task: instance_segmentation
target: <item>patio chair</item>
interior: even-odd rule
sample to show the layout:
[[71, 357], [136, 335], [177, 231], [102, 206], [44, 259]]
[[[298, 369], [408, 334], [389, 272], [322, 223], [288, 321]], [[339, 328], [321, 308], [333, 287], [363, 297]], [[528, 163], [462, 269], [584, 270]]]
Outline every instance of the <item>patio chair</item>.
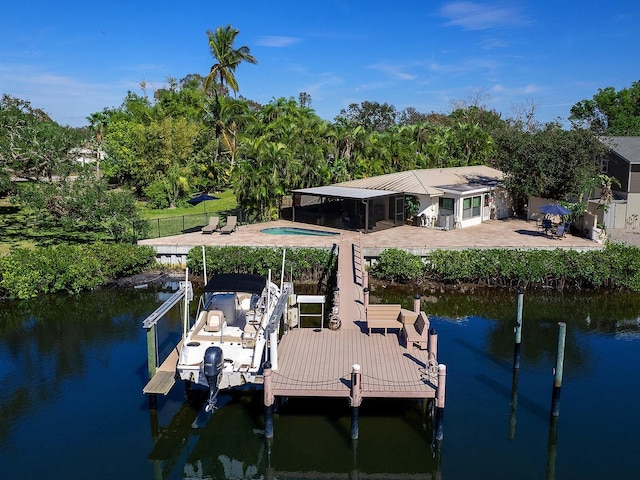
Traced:
[[220, 229], [220, 233], [223, 234], [230, 234], [236, 230], [237, 226], [237, 217], [235, 216], [230, 216], [227, 218], [227, 222], [225, 226]]
[[209, 219], [209, 223], [205, 226], [201, 228], [201, 232], [209, 234], [212, 233], [218, 229], [220, 225], [219, 217], [210, 217]]
[[542, 230], [544, 231], [545, 235], [548, 235], [552, 229], [553, 227], [552, 221], [549, 219], [546, 218], [542, 220]]
[[219, 228], [219, 217], [210, 217], [209, 222], [209, 224], [202, 228], [201, 231], [204, 234], [211, 234]]
[[559, 238], [564, 237], [565, 233], [565, 225], [563, 224], [559, 224], [556, 228], [555, 236]]

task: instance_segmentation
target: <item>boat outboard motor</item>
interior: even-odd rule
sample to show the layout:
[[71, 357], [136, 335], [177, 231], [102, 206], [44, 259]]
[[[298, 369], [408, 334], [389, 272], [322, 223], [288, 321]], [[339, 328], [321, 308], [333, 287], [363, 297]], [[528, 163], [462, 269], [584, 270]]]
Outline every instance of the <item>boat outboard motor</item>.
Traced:
[[207, 406], [205, 407], [205, 411], [210, 412], [215, 408], [216, 398], [222, 375], [223, 367], [224, 363], [223, 352], [221, 348], [216, 346], [211, 346], [205, 351], [204, 360], [204, 374], [209, 385], [210, 394]]

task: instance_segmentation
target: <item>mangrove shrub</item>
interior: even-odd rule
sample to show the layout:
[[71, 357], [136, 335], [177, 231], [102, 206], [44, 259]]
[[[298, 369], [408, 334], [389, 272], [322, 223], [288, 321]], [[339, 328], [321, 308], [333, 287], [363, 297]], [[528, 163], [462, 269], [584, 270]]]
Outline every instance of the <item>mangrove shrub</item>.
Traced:
[[[210, 246], [205, 248], [208, 275], [223, 273], [250, 273], [266, 276], [271, 268], [272, 278], [278, 278], [282, 268], [282, 262], [283, 248], [277, 248], [237, 246]], [[285, 272], [286, 278], [291, 278], [295, 281], [306, 282], [322, 282], [335, 273], [337, 258], [330, 250], [310, 248], [287, 249], [285, 260]], [[187, 265], [190, 271], [195, 274], [203, 273], [202, 249], [193, 247], [187, 255]]]
[[551, 250], [483, 249], [449, 250], [436, 250], [429, 254], [424, 263], [420, 256], [395, 249], [386, 249], [370, 270], [374, 277], [388, 281], [427, 281], [447, 284], [468, 283], [492, 287], [576, 289], [613, 288], [640, 291], [640, 248], [616, 243], [606, 245], [604, 249], [583, 252], [559, 249]]
[[39, 295], [64, 291], [71, 293], [78, 293], [84, 290], [90, 290], [107, 283], [116, 278], [137, 273], [146, 269], [155, 263], [155, 250], [150, 247], [125, 244], [109, 244], [97, 243], [89, 245], [62, 245], [32, 249], [16, 249], [0, 259], [0, 294], [5, 297], [24, 299]]

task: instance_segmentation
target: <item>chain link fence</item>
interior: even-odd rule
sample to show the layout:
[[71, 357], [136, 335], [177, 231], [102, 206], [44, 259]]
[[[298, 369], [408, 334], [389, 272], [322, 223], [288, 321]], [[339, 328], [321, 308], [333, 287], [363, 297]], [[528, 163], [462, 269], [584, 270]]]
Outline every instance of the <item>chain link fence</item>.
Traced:
[[203, 227], [207, 225], [211, 216], [218, 216], [211, 213], [204, 212], [204, 213], [171, 217], [164, 217], [146, 220], [146, 228], [141, 229], [138, 233], [137, 238], [142, 239], [158, 238], [199, 231]]

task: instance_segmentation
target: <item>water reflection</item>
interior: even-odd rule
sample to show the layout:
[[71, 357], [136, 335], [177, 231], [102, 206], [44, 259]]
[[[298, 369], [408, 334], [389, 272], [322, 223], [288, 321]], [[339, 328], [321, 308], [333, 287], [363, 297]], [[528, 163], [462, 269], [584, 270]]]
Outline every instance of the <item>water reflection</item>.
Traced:
[[[261, 393], [224, 394], [220, 400], [225, 405], [209, 417], [201, 414], [206, 392], [200, 392], [181, 407], [166, 426], [159, 425], [157, 411], [151, 402], [150, 415], [154, 445], [148, 459], [153, 463], [156, 480], [171, 478], [214, 478], [237, 479], [270, 478], [334, 478], [383, 477], [389, 479], [423, 479], [440, 478], [439, 459], [435, 458], [431, 445], [431, 431], [427, 429], [423, 411], [417, 401], [368, 401], [361, 418], [364, 435], [357, 441], [350, 440], [349, 409], [344, 400], [321, 399], [293, 399], [281, 406], [275, 420], [275, 438], [269, 441], [264, 439]], [[178, 471], [183, 466], [182, 477]]]
[[[0, 454], [3, 478], [164, 478], [308, 478], [316, 471], [316, 477], [469, 478], [640, 478], [636, 449], [640, 439], [640, 414], [638, 410], [637, 353], [640, 346], [640, 296], [636, 294], [602, 293], [575, 295], [525, 292], [520, 370], [514, 377], [513, 360], [517, 293], [492, 291], [461, 295], [421, 292], [423, 307], [439, 334], [439, 358], [448, 365], [447, 400], [442, 457], [434, 457], [432, 432], [423, 408], [415, 401], [364, 401], [360, 414], [360, 440], [351, 444], [349, 406], [337, 400], [289, 400], [274, 418], [275, 441], [269, 445], [263, 441], [263, 409], [260, 393], [229, 396], [215, 416], [202, 418], [198, 399], [186, 401], [179, 383], [168, 397], [157, 398], [157, 408], [151, 409], [141, 390], [146, 382], [146, 337], [141, 321], [158, 306], [168, 293], [152, 290], [123, 289], [92, 292], [75, 297], [50, 296], [27, 302], [2, 302], [0, 309]], [[561, 414], [555, 427], [549, 421], [558, 321], [567, 322], [567, 344]], [[178, 306], [159, 326], [158, 338], [165, 355], [179, 337], [182, 315]], [[379, 300], [412, 308], [413, 291], [387, 287]]]

